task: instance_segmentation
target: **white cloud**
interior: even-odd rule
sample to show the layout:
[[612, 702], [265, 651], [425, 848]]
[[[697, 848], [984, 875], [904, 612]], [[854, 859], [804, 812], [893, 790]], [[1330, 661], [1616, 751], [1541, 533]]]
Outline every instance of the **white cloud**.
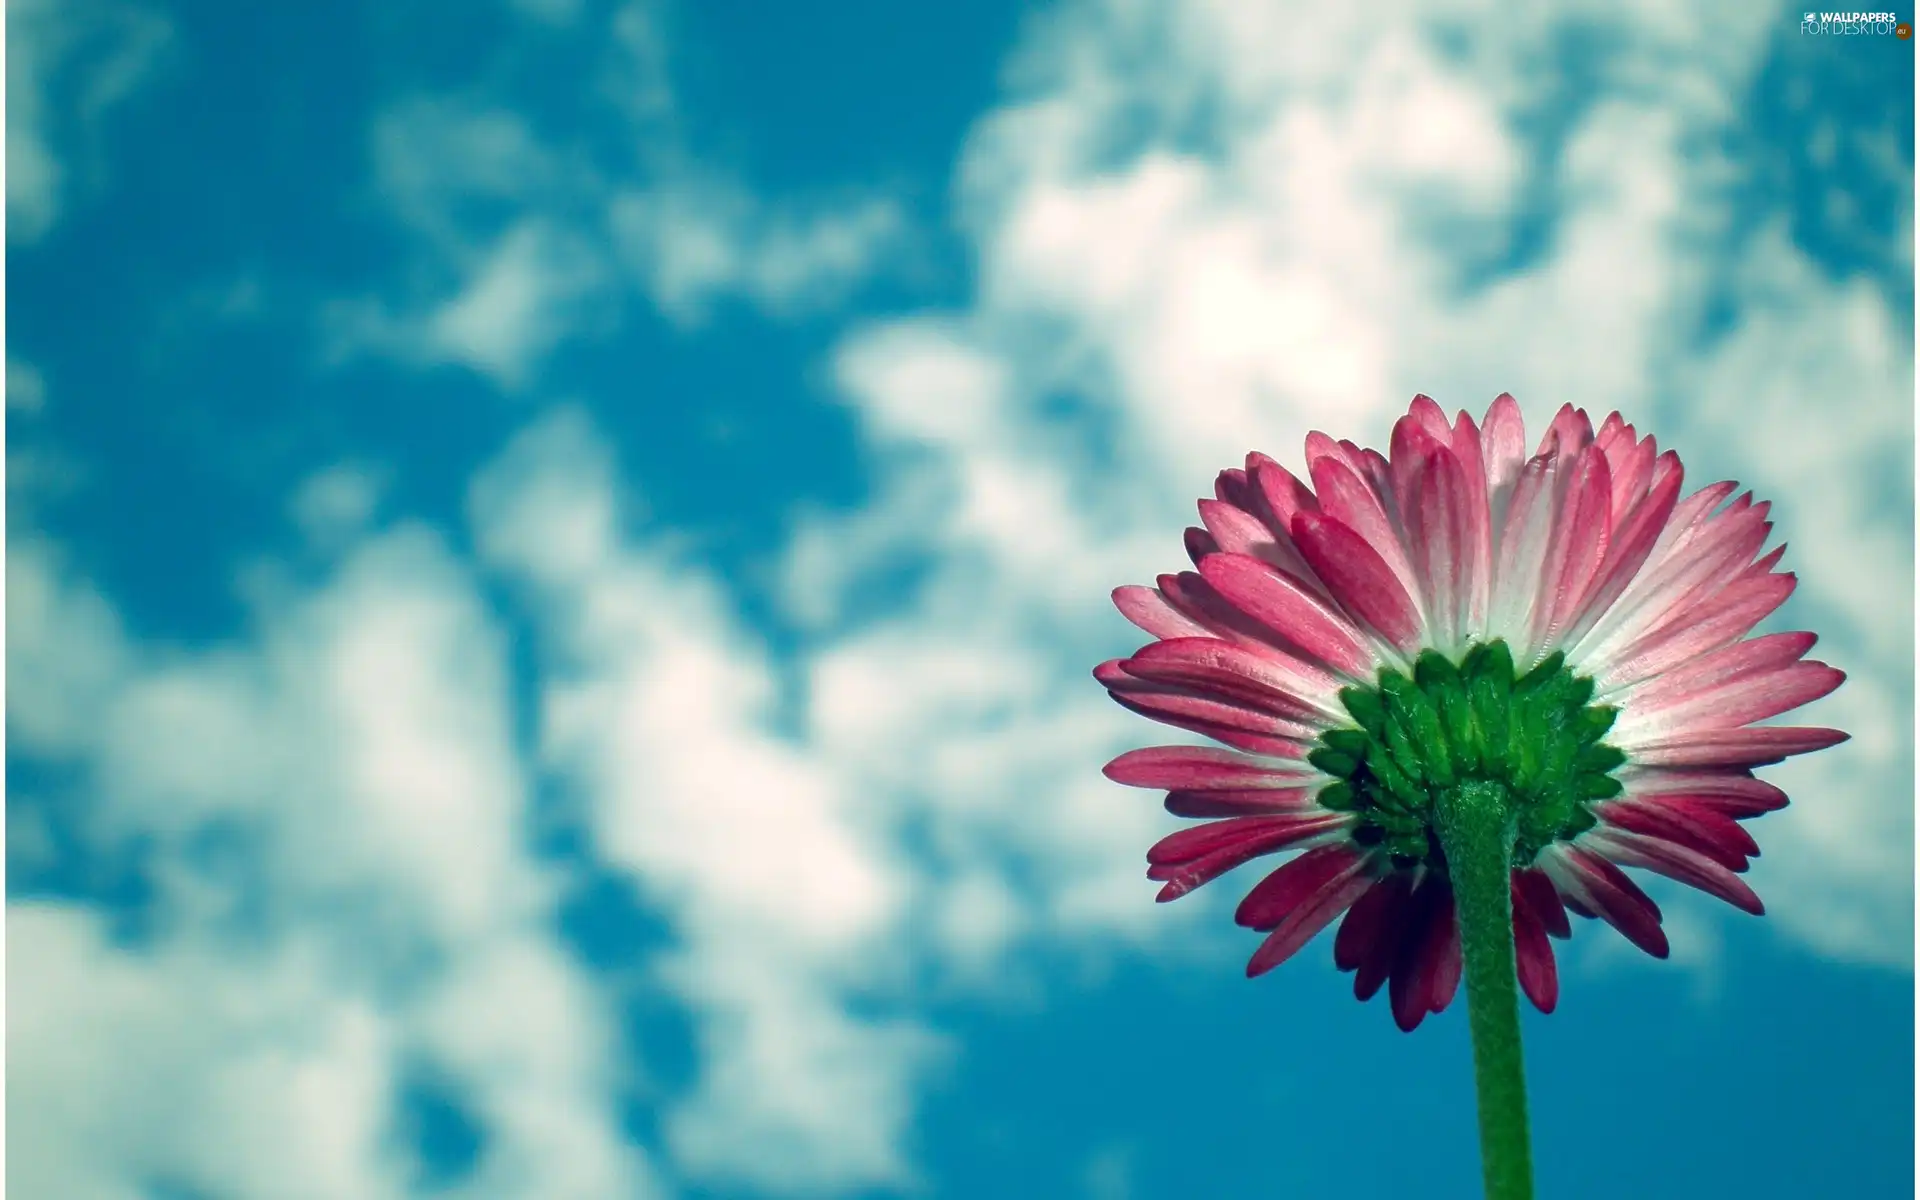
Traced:
[[171, 23], [146, 8], [104, 0], [15, 0], [7, 8], [7, 209], [9, 241], [34, 242], [53, 229], [74, 192], [98, 174], [92, 160], [101, 120], [151, 77], [172, 44]]
[[[329, 358], [371, 352], [418, 364], [463, 363], [510, 389], [519, 388], [562, 341], [606, 330], [620, 300], [631, 290], [676, 324], [696, 323], [717, 303], [738, 298], [779, 319], [838, 305], [859, 284], [885, 271], [908, 244], [905, 217], [895, 200], [871, 188], [842, 188], [823, 196], [765, 196], [689, 154], [671, 82], [668, 48], [655, 5], [630, 2], [608, 15], [605, 29], [591, 31], [600, 51], [586, 95], [601, 102], [598, 117], [620, 131], [619, 153], [596, 152], [586, 138], [553, 138], [497, 102], [448, 96], [401, 101], [376, 120], [373, 138], [374, 186], [405, 232], [418, 240], [421, 270], [402, 299], [362, 297], [334, 301], [322, 315]], [[523, 2], [530, 16], [575, 26], [575, 5]]]
[[319, 472], [305, 480], [296, 491], [289, 506], [292, 517], [305, 535], [317, 546], [332, 547], [342, 545], [365, 531], [374, 516], [385, 482], [384, 473], [362, 464], [340, 463]]
[[90, 782], [90, 802], [72, 812], [89, 855], [142, 854], [157, 897], [144, 919], [152, 934], [129, 945], [108, 939], [89, 909], [47, 904], [10, 908], [14, 981], [31, 981], [17, 1005], [12, 1069], [33, 1095], [33, 1146], [16, 1143], [17, 1163], [50, 1194], [121, 1196], [161, 1181], [221, 1194], [411, 1195], [417, 1165], [390, 1132], [395, 1090], [408, 1061], [429, 1060], [455, 1084], [489, 1138], [464, 1194], [501, 1197], [651, 1194], [650, 1167], [617, 1130], [615, 1045], [603, 1002], [551, 933], [556, 879], [525, 850], [526, 786], [509, 728], [503, 638], [435, 534], [404, 525], [358, 544], [319, 592], [283, 587], [247, 642], [186, 655], [128, 639], [110, 605], [69, 574], [45, 543], [17, 543], [9, 549], [9, 728], [16, 750], [75, 761]]
[[936, 1051], [936, 1038], [908, 1020], [858, 1018], [846, 1011], [851, 997], [877, 987], [872, 956], [898, 939], [910, 896], [899, 853], [884, 836], [885, 816], [865, 806], [834, 770], [774, 727], [775, 680], [765, 654], [730, 617], [724, 592], [662, 548], [625, 537], [607, 450], [580, 416], [563, 412], [522, 435], [475, 483], [473, 511], [483, 557], [530, 589], [544, 639], [543, 752], [548, 765], [581, 797], [597, 854], [629, 877], [677, 930], [681, 947], [656, 977], [688, 1002], [704, 1052], [696, 1090], [670, 1113], [667, 1136], [680, 1166], [693, 1175], [778, 1189], [898, 1184], [906, 1177], [899, 1137], [910, 1119], [913, 1082]]

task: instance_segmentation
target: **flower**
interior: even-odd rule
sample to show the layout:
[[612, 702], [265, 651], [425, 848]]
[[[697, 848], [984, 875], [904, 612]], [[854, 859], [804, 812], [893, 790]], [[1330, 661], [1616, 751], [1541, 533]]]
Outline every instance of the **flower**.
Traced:
[[1760, 850], [1740, 821], [1783, 807], [1788, 799], [1752, 769], [1846, 740], [1838, 730], [1756, 724], [1832, 692], [1844, 674], [1806, 656], [1812, 633], [1748, 634], [1793, 591], [1794, 576], [1776, 571], [1784, 546], [1762, 556], [1769, 507], [1721, 482], [1682, 498], [1682, 463], [1613, 413], [1596, 433], [1586, 412], [1563, 406], [1530, 459], [1517, 403], [1502, 394], [1479, 425], [1419, 395], [1393, 429], [1389, 456], [1313, 432], [1305, 441], [1310, 486], [1261, 453], [1221, 474], [1185, 544], [1196, 569], [1114, 592], [1117, 607], [1157, 641], [1094, 672], [1122, 706], [1230, 747], [1165, 746], [1124, 753], [1105, 769], [1118, 783], [1166, 790], [1168, 812], [1207, 821], [1164, 838], [1147, 855], [1166, 902], [1258, 857], [1301, 849], [1245, 895], [1235, 920], [1267, 935], [1247, 965], [1250, 977], [1274, 968], [1338, 919], [1333, 956], [1363, 1002], [1387, 985], [1397, 1025], [1408, 1031], [1449, 1004], [1461, 982], [1461, 938], [1433, 800], [1453, 785], [1489, 780], [1512, 798], [1511, 925], [1520, 989], [1545, 1013], [1559, 993], [1551, 939], [1570, 937], [1569, 913], [1603, 920], [1655, 958], [1668, 954], [1659, 909], [1621, 867], [1662, 873], [1759, 915], [1764, 906], [1740, 875]]

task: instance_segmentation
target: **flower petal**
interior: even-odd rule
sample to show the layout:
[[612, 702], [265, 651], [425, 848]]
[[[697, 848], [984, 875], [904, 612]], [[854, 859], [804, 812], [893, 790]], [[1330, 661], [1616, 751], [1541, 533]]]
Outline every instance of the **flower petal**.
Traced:
[[1520, 873], [1516, 871], [1512, 886], [1513, 928], [1516, 959], [1516, 972], [1521, 989], [1540, 1012], [1551, 1013], [1556, 1006], [1558, 990], [1557, 971], [1553, 950], [1546, 930], [1534, 913], [1522, 889]]
[[1316, 785], [1278, 788], [1261, 788], [1170, 791], [1165, 799], [1164, 807], [1172, 816], [1188, 818], [1211, 818], [1277, 814], [1285, 812], [1322, 811], [1315, 800], [1320, 787]]
[[1321, 514], [1302, 512], [1294, 518], [1293, 535], [1304, 556], [1344, 610], [1382, 635], [1390, 644], [1409, 654], [1418, 648], [1421, 629], [1420, 615], [1399, 579], [1367, 541], [1343, 523]]
[[1849, 735], [1839, 730], [1812, 727], [1760, 726], [1740, 729], [1689, 732], [1652, 742], [1639, 744], [1632, 752], [1632, 760], [1645, 765], [1689, 767], [1737, 766], [1750, 768], [1779, 762], [1790, 756], [1819, 750], [1848, 740]]
[[1302, 765], [1281, 768], [1264, 759], [1209, 747], [1177, 745], [1137, 749], [1121, 755], [1105, 766], [1104, 773], [1111, 781], [1128, 786], [1173, 790], [1260, 789], [1289, 789], [1326, 783], [1326, 774]]
[[1222, 597], [1316, 660], [1354, 678], [1367, 678], [1377, 668], [1378, 660], [1367, 639], [1345, 615], [1334, 610], [1295, 579], [1254, 558], [1229, 552], [1211, 556], [1200, 564], [1200, 574]]
[[1540, 869], [1531, 867], [1513, 872], [1515, 895], [1523, 899], [1532, 917], [1550, 935], [1564, 940], [1571, 937], [1571, 926], [1560, 894], [1547, 874]]
[[[1351, 923], [1364, 905], [1368, 912], [1358, 917], [1361, 927], [1351, 936], [1349, 953], [1353, 957], [1356, 974], [1354, 989], [1356, 998], [1363, 1002], [1372, 998], [1387, 981], [1398, 958], [1414, 883], [1410, 872], [1396, 872], [1378, 883], [1356, 903], [1348, 918]], [[1337, 937], [1335, 946], [1336, 966], [1340, 960], [1340, 941]], [[1346, 935], [1346, 922], [1340, 933]]]
[[1127, 620], [1145, 632], [1157, 638], [1167, 639], [1208, 635], [1209, 631], [1204, 625], [1180, 612], [1159, 589], [1136, 585], [1128, 585], [1114, 589], [1112, 596], [1115, 606]]
[[1447, 936], [1444, 923], [1453, 920], [1452, 888], [1435, 874], [1422, 880], [1409, 904], [1407, 917], [1389, 985], [1389, 998], [1396, 1023], [1403, 1031], [1410, 1032], [1420, 1024], [1429, 1012]]
[[1182, 830], [1163, 839], [1150, 849], [1148, 879], [1166, 882], [1156, 900], [1168, 902], [1249, 861], [1336, 832], [1351, 824], [1351, 815], [1322, 810], [1275, 816], [1239, 817]]
[[1688, 848], [1660, 839], [1615, 829], [1597, 829], [1583, 837], [1582, 844], [1620, 864], [1648, 869], [1713, 895], [1753, 915], [1762, 915], [1765, 907], [1759, 897], [1747, 883], [1725, 867]]
[[1749, 858], [1757, 856], [1760, 850], [1749, 833], [1732, 819], [1708, 808], [1689, 805], [1683, 800], [1652, 801], [1641, 797], [1611, 801], [1593, 806], [1592, 812], [1610, 827], [1632, 833], [1661, 839], [1694, 851], [1734, 872], [1747, 870]]
[[1307, 719], [1319, 725], [1327, 719], [1346, 720], [1346, 715], [1337, 698], [1340, 681], [1325, 670], [1274, 649], [1256, 650], [1211, 638], [1190, 638], [1157, 642], [1145, 646], [1123, 664], [1127, 672], [1142, 679], [1181, 686], [1251, 704], [1283, 716]]
[[1573, 902], [1605, 919], [1640, 949], [1656, 958], [1667, 958], [1670, 948], [1661, 925], [1660, 908], [1608, 859], [1574, 844], [1557, 844], [1541, 854], [1541, 861], [1558, 889]]
[[1249, 961], [1246, 975], [1254, 977], [1269, 971], [1291, 957], [1336, 919], [1371, 886], [1371, 880], [1364, 872], [1365, 861], [1357, 856], [1348, 873], [1338, 877], [1291, 911], [1271, 932]]
[[1318, 895], [1322, 890], [1344, 879], [1363, 864], [1363, 856], [1349, 845], [1328, 845], [1313, 848], [1275, 869], [1249, 892], [1236, 909], [1235, 922], [1241, 926], [1261, 931], [1272, 931], [1297, 907]]

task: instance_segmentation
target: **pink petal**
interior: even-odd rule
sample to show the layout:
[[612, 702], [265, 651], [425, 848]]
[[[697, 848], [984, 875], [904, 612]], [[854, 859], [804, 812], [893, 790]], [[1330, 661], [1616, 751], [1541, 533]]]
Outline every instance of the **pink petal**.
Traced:
[[1650, 557], [1669, 522], [1683, 482], [1683, 474], [1678, 457], [1670, 452], [1660, 458], [1651, 487], [1645, 498], [1619, 517], [1604, 560], [1583, 606], [1568, 627], [1565, 641], [1579, 648], [1589, 632], [1633, 582]]
[[1215, 822], [1169, 835], [1149, 850], [1149, 879], [1166, 882], [1156, 900], [1168, 902], [1249, 861], [1339, 831], [1351, 823], [1351, 815], [1322, 811], [1315, 813], [1244, 817]]
[[1607, 549], [1611, 533], [1611, 474], [1605, 456], [1590, 447], [1562, 468], [1572, 472], [1561, 499], [1541, 567], [1541, 584], [1545, 592], [1535, 604], [1531, 630], [1531, 647], [1537, 655], [1552, 647], [1585, 601], [1591, 583]]
[[1526, 462], [1508, 500], [1505, 524], [1500, 530], [1489, 620], [1490, 632], [1513, 641], [1516, 657], [1524, 655], [1523, 634], [1529, 628], [1531, 611], [1541, 595], [1542, 570], [1549, 545], [1553, 521], [1553, 473], [1557, 469], [1555, 460], [1537, 457]]
[[1603, 645], [1582, 655], [1603, 694], [1662, 673], [1678, 665], [1736, 641], [1783, 603], [1796, 587], [1794, 575], [1764, 575], [1737, 581], [1690, 614], [1687, 623], [1668, 628], [1640, 641], [1612, 650]]
[[1466, 486], [1465, 511], [1467, 515], [1471, 570], [1465, 619], [1468, 630], [1483, 634], [1491, 597], [1493, 520], [1489, 507], [1487, 470], [1482, 455], [1480, 431], [1463, 411], [1455, 423], [1451, 443], [1455, 457], [1462, 467]]
[[1809, 660], [1758, 673], [1663, 703], [1633, 703], [1623, 715], [1624, 730], [1617, 727], [1609, 740], [1631, 754], [1635, 746], [1647, 741], [1669, 738], [1682, 731], [1733, 728], [1776, 716], [1828, 695], [1846, 679], [1844, 673], [1825, 664]]
[[[1355, 957], [1355, 997], [1363, 1002], [1371, 999], [1388, 979], [1399, 956], [1413, 889], [1412, 876], [1407, 872], [1396, 872], [1380, 882], [1355, 905], [1355, 912], [1364, 904], [1372, 907], [1362, 920], [1362, 929], [1354, 935], [1351, 952]], [[1337, 938], [1335, 950], [1337, 960], [1340, 952]]]
[[1150, 635], [1164, 639], [1207, 635], [1209, 631], [1203, 625], [1179, 612], [1158, 589], [1138, 585], [1129, 585], [1114, 589], [1113, 598], [1116, 607], [1127, 620]]
[[1219, 548], [1212, 535], [1202, 528], [1189, 527], [1185, 530], [1184, 543], [1190, 559], [1196, 566], [1207, 555], [1218, 552]]
[[1104, 774], [1114, 782], [1128, 786], [1171, 790], [1218, 790], [1287, 789], [1324, 783], [1327, 777], [1319, 771], [1302, 765], [1281, 769], [1264, 760], [1226, 750], [1193, 746], [1165, 746], [1137, 749], [1118, 756], [1104, 768]]
[[1125, 662], [1126, 672], [1143, 679], [1187, 687], [1258, 706], [1280, 715], [1322, 723], [1321, 717], [1345, 721], [1346, 715], [1336, 696], [1341, 682], [1325, 670], [1274, 649], [1256, 650], [1211, 638], [1190, 638], [1150, 643]]
[[1452, 889], [1435, 875], [1423, 880], [1412, 900], [1389, 986], [1389, 996], [1396, 1024], [1404, 1031], [1410, 1032], [1420, 1024], [1429, 1012], [1447, 936], [1444, 923], [1452, 919]]
[[1765, 906], [1749, 885], [1725, 867], [1688, 848], [1664, 840], [1618, 830], [1595, 830], [1583, 839], [1583, 843], [1616, 862], [1651, 870], [1715, 896], [1754, 915], [1763, 915]]
[[1584, 410], [1575, 409], [1570, 403], [1564, 403], [1551, 422], [1535, 452], [1535, 457], [1555, 454], [1563, 458], [1570, 458], [1586, 448], [1593, 440], [1593, 432], [1590, 420]]
[[1355, 678], [1367, 678], [1377, 666], [1377, 657], [1363, 634], [1345, 617], [1303, 587], [1299, 581], [1243, 554], [1220, 553], [1201, 562], [1201, 575], [1224, 599], [1318, 661]]
[[1274, 461], [1263, 456], [1256, 464], [1250, 455], [1249, 460], [1253, 484], [1264, 500], [1276, 534], [1289, 534], [1295, 514], [1304, 511], [1319, 511], [1318, 501], [1311, 489]]
[[1517, 403], [1511, 395], [1502, 393], [1491, 405], [1481, 425], [1480, 438], [1485, 465], [1492, 529], [1502, 528], [1511, 495], [1526, 462], [1524, 422]]
[[1711, 798], [1737, 804], [1742, 816], [1776, 811], [1787, 806], [1788, 801], [1784, 792], [1741, 768], [1682, 770], [1627, 766], [1619, 772], [1628, 796], [1660, 800], [1676, 795], [1697, 799]]
[[1849, 735], [1841, 731], [1814, 727], [1765, 726], [1740, 729], [1691, 732], [1637, 746], [1631, 755], [1634, 762], [1655, 766], [1727, 766], [1754, 767], [1778, 762], [1789, 756], [1816, 751], [1848, 740]]
[[1416, 572], [1423, 586], [1430, 626], [1446, 650], [1463, 644], [1477, 568], [1477, 546], [1466, 474], [1450, 449], [1421, 435], [1423, 449], [1415, 451], [1405, 495], [1408, 509], [1406, 519]]
[[1709, 808], [1687, 804], [1683, 799], [1658, 801], [1637, 798], [1611, 801], [1594, 806], [1593, 812], [1609, 826], [1629, 832], [1658, 838], [1686, 847], [1736, 872], [1745, 871], [1750, 857], [1759, 855], [1758, 846], [1747, 832], [1732, 819]]
[[1443, 409], [1431, 398], [1423, 394], [1416, 394], [1407, 415], [1429, 434], [1444, 444], [1451, 436], [1450, 424]]
[[1236, 909], [1235, 922], [1241, 926], [1261, 931], [1272, 931], [1296, 908], [1318, 896], [1323, 890], [1344, 881], [1364, 865], [1364, 856], [1349, 845], [1327, 845], [1313, 848], [1277, 868], [1262, 880], [1249, 892]]
[[1177, 790], [1169, 792], [1165, 800], [1165, 809], [1175, 817], [1198, 818], [1231, 817], [1285, 813], [1324, 812], [1315, 801], [1319, 785], [1282, 788], [1223, 789], [1211, 790]]
[[1556, 966], [1552, 947], [1545, 928], [1535, 916], [1523, 893], [1516, 873], [1513, 889], [1513, 929], [1516, 959], [1516, 973], [1522, 990], [1539, 1011], [1550, 1014], [1556, 1005], [1558, 988]]
[[[1380, 496], [1346, 465], [1331, 456], [1323, 456], [1311, 463], [1311, 474], [1324, 514], [1358, 534], [1392, 573], [1406, 595], [1413, 596], [1417, 590], [1417, 582], [1400, 533]], [[1319, 570], [1319, 562], [1307, 554], [1309, 563]]]
[[1551, 936], [1566, 939], [1571, 936], [1571, 928], [1560, 894], [1547, 874], [1538, 868], [1527, 868], [1513, 872], [1514, 895], [1524, 900], [1530, 915]]
[[1550, 847], [1541, 857], [1557, 888], [1571, 900], [1604, 918], [1640, 949], [1656, 958], [1667, 958], [1669, 949], [1657, 904], [1606, 858], [1575, 845], [1563, 844]]
[[1295, 908], [1275, 927], [1249, 961], [1246, 975], [1254, 977], [1269, 971], [1295, 954], [1344, 912], [1371, 886], [1371, 880], [1364, 872], [1364, 859], [1357, 858], [1348, 873], [1324, 887], [1320, 892]]
[[1294, 519], [1293, 535], [1310, 565], [1346, 611], [1371, 626], [1393, 645], [1408, 653], [1418, 648], [1422, 626], [1417, 609], [1394, 573], [1366, 540], [1343, 523], [1318, 513], [1299, 513]]

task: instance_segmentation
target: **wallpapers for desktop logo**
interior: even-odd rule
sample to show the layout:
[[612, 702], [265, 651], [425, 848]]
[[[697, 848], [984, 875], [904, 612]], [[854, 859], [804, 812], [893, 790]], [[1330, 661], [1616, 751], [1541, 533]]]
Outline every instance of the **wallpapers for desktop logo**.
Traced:
[[1889, 12], [1810, 12], [1804, 12], [1801, 27], [1802, 34], [1837, 36], [1895, 36], [1905, 40], [1911, 36], [1911, 26], [1897, 18], [1897, 14]]

